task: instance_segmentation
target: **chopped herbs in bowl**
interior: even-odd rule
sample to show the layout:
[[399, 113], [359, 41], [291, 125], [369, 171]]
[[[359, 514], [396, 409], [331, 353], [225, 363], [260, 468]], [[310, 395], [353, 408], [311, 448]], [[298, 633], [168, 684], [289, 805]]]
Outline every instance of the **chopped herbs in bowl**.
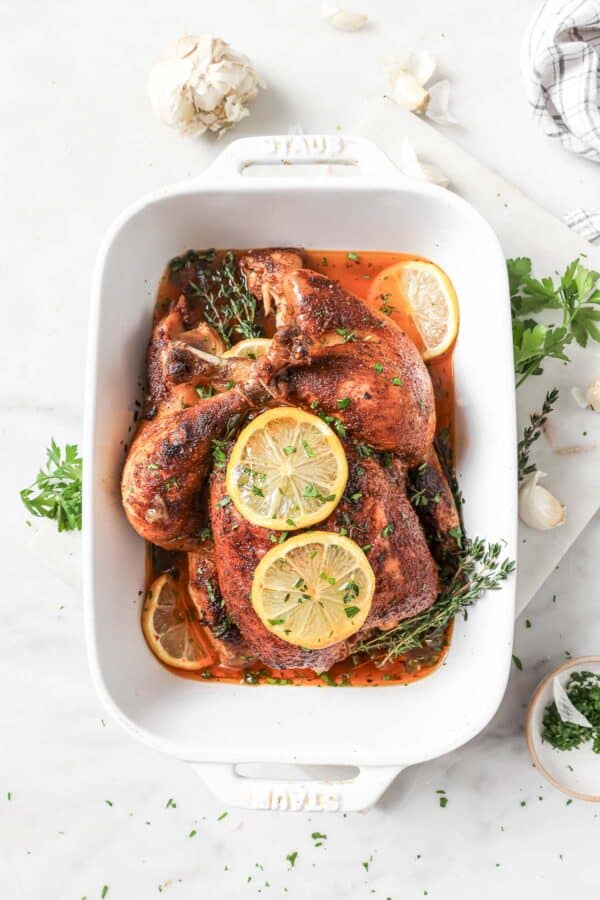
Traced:
[[570, 660], [546, 676], [538, 686], [530, 702], [526, 722], [526, 740], [534, 765], [555, 787], [578, 799], [600, 802], [600, 656], [588, 656]]

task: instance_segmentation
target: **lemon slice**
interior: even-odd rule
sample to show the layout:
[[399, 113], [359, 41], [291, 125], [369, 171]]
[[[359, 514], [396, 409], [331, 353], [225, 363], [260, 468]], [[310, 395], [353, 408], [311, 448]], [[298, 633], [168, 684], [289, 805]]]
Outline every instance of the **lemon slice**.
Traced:
[[201, 641], [198, 627], [193, 624], [196, 617], [192, 606], [187, 600], [184, 588], [169, 575], [158, 576], [147, 593], [142, 612], [142, 629], [151, 650], [163, 663], [176, 668], [191, 670], [203, 668], [213, 662], [213, 658]]
[[253, 524], [277, 530], [294, 530], [307, 527], [325, 519], [339, 503], [347, 482], [348, 468], [343, 446], [331, 428], [317, 416], [293, 407], [281, 407], [266, 411], [249, 423], [240, 434], [232, 450], [226, 473], [227, 492], [239, 513]]
[[225, 358], [244, 358], [257, 359], [263, 357], [267, 352], [272, 342], [270, 339], [262, 338], [254, 338], [252, 339], [246, 339], [239, 342], [234, 345], [222, 355]]
[[[459, 317], [457, 297], [451, 282], [444, 272], [437, 266], [430, 262], [418, 260], [404, 260], [383, 270], [374, 281], [369, 296], [370, 301], [398, 321], [401, 325], [406, 326], [404, 319], [409, 318], [409, 333], [415, 329], [421, 339], [423, 359], [431, 359], [445, 353], [455, 341], [458, 330]], [[414, 327], [410, 328], [410, 321]]]
[[369, 613], [375, 588], [375, 577], [365, 554], [355, 542], [336, 533], [316, 531], [295, 536], [269, 550], [255, 569], [251, 597], [253, 607], [266, 628], [278, 637], [292, 644], [309, 649], [325, 648], [346, 639], [360, 629]]

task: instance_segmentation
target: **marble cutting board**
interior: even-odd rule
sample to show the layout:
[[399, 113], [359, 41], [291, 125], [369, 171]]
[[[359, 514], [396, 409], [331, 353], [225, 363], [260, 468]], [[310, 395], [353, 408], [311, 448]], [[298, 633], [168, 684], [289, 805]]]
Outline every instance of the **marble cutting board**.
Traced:
[[[600, 345], [594, 344], [583, 350], [573, 344], [569, 350], [570, 365], [553, 360], [544, 366], [544, 375], [529, 378], [517, 393], [519, 435], [528, 422], [531, 412], [540, 409], [547, 390], [557, 386], [560, 393], [556, 409], [532, 452], [539, 468], [548, 474], [543, 483], [567, 506], [567, 519], [563, 526], [547, 532], [535, 531], [520, 523], [517, 614], [523, 610], [600, 506], [600, 414], [579, 408], [570, 394], [574, 385], [585, 386], [593, 378], [600, 377]], [[369, 107], [353, 131], [373, 141], [394, 161], [398, 161], [402, 139], [407, 136], [421, 160], [438, 165], [450, 179], [450, 186], [477, 208], [496, 231], [507, 257], [526, 256], [531, 257], [535, 277], [551, 275], [579, 255], [585, 255], [587, 267], [600, 269], [600, 252], [513, 186], [465, 152], [451, 140], [452, 127], [441, 131], [415, 115], [405, 112], [386, 97]], [[482, 285], [482, 302], [485, 302], [485, 285]]]

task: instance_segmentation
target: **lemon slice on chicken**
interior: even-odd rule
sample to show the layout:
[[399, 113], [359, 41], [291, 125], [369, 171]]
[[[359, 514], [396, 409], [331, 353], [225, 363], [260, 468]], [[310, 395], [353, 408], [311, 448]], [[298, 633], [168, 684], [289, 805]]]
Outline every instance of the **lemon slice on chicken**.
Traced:
[[269, 338], [253, 338], [251, 339], [245, 339], [235, 344], [222, 355], [225, 358], [248, 358], [254, 360], [265, 356], [272, 342]]
[[324, 648], [348, 638], [362, 626], [370, 610], [375, 587], [375, 576], [365, 554], [355, 542], [336, 533], [315, 531], [296, 535], [268, 551], [255, 570], [251, 595], [253, 607], [266, 628], [278, 637], [292, 644], [309, 649]]
[[150, 649], [165, 664], [179, 669], [196, 670], [210, 665], [214, 660], [207, 647], [202, 643], [199, 625], [194, 623], [197, 616], [191, 603], [188, 599], [184, 587], [170, 575], [164, 574], [155, 579], [147, 593], [142, 612], [142, 629]]
[[459, 321], [458, 302], [452, 283], [447, 276], [439, 267], [428, 261], [407, 259], [386, 268], [374, 279], [369, 296], [369, 301], [396, 320], [420, 344], [423, 358], [427, 360], [440, 356], [450, 348], [456, 339]]
[[232, 450], [226, 472], [227, 492], [236, 508], [252, 524], [283, 531], [305, 528], [325, 519], [340, 502], [348, 477], [348, 467], [343, 446], [331, 428], [317, 416], [293, 407], [282, 407], [266, 411], [249, 423], [240, 434]]

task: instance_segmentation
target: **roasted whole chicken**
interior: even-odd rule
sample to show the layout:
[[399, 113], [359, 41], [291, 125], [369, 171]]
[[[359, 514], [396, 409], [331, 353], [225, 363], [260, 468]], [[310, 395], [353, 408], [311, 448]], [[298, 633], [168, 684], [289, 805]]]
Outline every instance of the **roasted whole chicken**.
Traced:
[[[321, 673], [348, 656], [361, 638], [377, 629], [385, 630], [431, 606], [440, 592], [436, 556], [452, 545], [459, 521], [452, 494], [434, 448], [436, 413], [432, 380], [415, 344], [399, 326], [330, 279], [305, 267], [298, 251], [274, 249], [248, 252], [238, 262], [248, 290], [275, 322], [274, 335], [266, 355], [256, 359], [223, 357], [223, 340], [208, 321], [199, 321], [186, 295], [173, 302], [154, 327], [147, 354], [148, 402], [126, 459], [122, 477], [122, 502], [131, 525], [145, 540], [168, 550], [186, 551], [188, 558], [188, 591], [201, 623], [211, 631], [223, 665], [253, 657], [276, 669], [310, 669]], [[339, 421], [349, 472], [345, 495], [318, 529], [348, 535], [366, 547], [377, 586], [365, 624], [351, 638], [321, 649], [308, 649], [287, 642], [266, 629], [249, 600], [256, 566], [273, 545], [270, 530], [248, 522], [228, 500], [223, 467], [213, 464], [215, 443], [226, 456], [244, 423], [264, 410], [289, 404]], [[436, 500], [415, 508], [408, 498], [414, 491]], [[375, 377], [382, 364], [388, 377]], [[350, 400], [341, 410], [339, 396]]]

